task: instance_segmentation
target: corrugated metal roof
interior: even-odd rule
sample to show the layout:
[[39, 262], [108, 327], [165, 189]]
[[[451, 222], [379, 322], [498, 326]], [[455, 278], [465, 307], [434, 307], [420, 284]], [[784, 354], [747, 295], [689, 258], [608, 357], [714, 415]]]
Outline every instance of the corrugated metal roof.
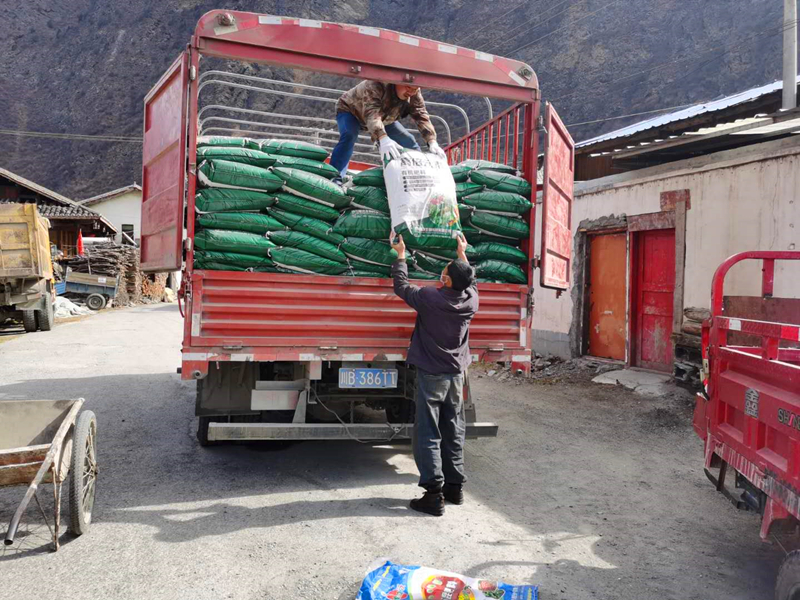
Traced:
[[[758, 87], [716, 100], [699, 104], [683, 109], [648, 119], [628, 126], [578, 143], [575, 148], [582, 148], [603, 142], [625, 137], [651, 129], [661, 127], [668, 124], [685, 120], [704, 114], [720, 110], [749, 102], [783, 89], [782, 80]], [[800, 83], [800, 76], [798, 76], [797, 82]]]

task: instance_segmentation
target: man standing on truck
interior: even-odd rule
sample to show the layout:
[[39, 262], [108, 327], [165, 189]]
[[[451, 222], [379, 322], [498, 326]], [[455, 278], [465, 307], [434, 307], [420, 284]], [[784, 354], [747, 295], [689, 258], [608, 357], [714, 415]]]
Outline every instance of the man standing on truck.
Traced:
[[399, 156], [403, 148], [421, 150], [415, 139], [398, 121], [409, 115], [415, 122], [430, 151], [444, 157], [444, 153], [437, 142], [437, 136], [425, 106], [420, 88], [416, 86], [383, 83], [366, 80], [341, 95], [336, 107], [336, 116], [340, 138], [331, 155], [330, 164], [339, 171], [340, 176], [334, 179], [334, 183], [342, 184], [360, 131], [364, 129], [368, 130], [373, 141], [379, 144], [383, 164]]
[[395, 293], [418, 313], [406, 362], [417, 369], [416, 417], [413, 445], [414, 456], [420, 475], [419, 485], [426, 490], [422, 498], [413, 500], [410, 505], [413, 510], [437, 516], [443, 515], [445, 499], [454, 504], [464, 504], [462, 487], [466, 480], [463, 455], [466, 428], [463, 395], [465, 372], [472, 359], [468, 345], [469, 325], [478, 308], [478, 294], [473, 271], [466, 257], [467, 240], [459, 234], [457, 258], [444, 268], [441, 275], [442, 288], [409, 285], [405, 245], [401, 235], [390, 243], [399, 256], [392, 267]]

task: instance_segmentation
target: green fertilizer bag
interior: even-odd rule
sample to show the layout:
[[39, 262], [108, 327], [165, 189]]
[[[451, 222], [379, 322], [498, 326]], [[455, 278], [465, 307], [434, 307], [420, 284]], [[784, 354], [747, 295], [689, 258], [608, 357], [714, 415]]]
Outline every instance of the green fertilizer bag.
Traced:
[[274, 167], [272, 172], [284, 181], [283, 189], [295, 195], [324, 205], [339, 210], [346, 207], [350, 203], [350, 199], [339, 186], [331, 182], [322, 176], [296, 169], [279, 167]]
[[457, 183], [463, 183], [468, 181], [470, 173], [472, 169], [462, 164], [450, 166], [450, 170], [454, 180]]
[[521, 265], [527, 263], [527, 256], [522, 250], [508, 245], [495, 242], [483, 242], [475, 245], [474, 250], [477, 260], [481, 261], [486, 260], [501, 260], [505, 262]]
[[391, 213], [391, 227], [397, 233], [403, 235], [409, 234], [420, 241], [420, 245], [453, 245], [461, 229], [457, 205], [455, 184], [447, 162], [444, 158], [431, 153], [409, 150], [384, 166], [384, 176]]
[[377, 187], [365, 186], [355, 186], [348, 189], [346, 193], [352, 198], [351, 205], [356, 208], [376, 210], [389, 216], [390, 211], [388, 198], [385, 189]]
[[330, 222], [337, 220], [340, 214], [337, 210], [321, 203], [283, 192], [279, 192], [275, 194], [275, 207], [289, 212]]
[[519, 266], [498, 260], [486, 260], [477, 263], [475, 268], [477, 277], [484, 279], [506, 283], [524, 284], [527, 282], [525, 273]]
[[475, 183], [485, 185], [487, 188], [498, 191], [511, 192], [530, 198], [532, 189], [531, 184], [526, 180], [520, 177], [514, 175], [488, 170], [476, 170], [471, 173], [470, 180]]
[[386, 273], [381, 273], [369, 271], [358, 268], [354, 268], [350, 267], [352, 268], [344, 274], [351, 277], [376, 278], [387, 278], [391, 277], [390, 272], [389, 274], [388, 269]]
[[461, 199], [463, 203], [478, 210], [509, 216], [516, 216], [524, 214], [530, 211], [531, 207], [531, 202], [519, 194], [508, 192], [490, 190], [469, 195]]
[[476, 193], [483, 191], [485, 188], [485, 186], [476, 183], [470, 182], [464, 182], [456, 184], [456, 195], [458, 200], [461, 200], [467, 196]]
[[367, 239], [351, 237], [344, 240], [340, 247], [343, 250], [347, 257], [355, 261], [388, 267], [398, 258], [397, 253], [390, 247], [388, 243]]
[[470, 218], [470, 225], [474, 228], [483, 233], [496, 236], [520, 240], [528, 237], [530, 232], [527, 223], [520, 218], [516, 217], [509, 217], [480, 211], [476, 211]]
[[462, 225], [462, 229], [467, 241], [471, 244], [478, 244], [484, 242], [491, 242], [514, 245], [518, 244], [518, 240], [510, 238], [502, 238], [495, 235], [490, 235], [479, 231], [470, 225]]
[[267, 256], [270, 249], [276, 246], [264, 236], [246, 232], [205, 229], [196, 233], [194, 243], [197, 249], [239, 253], [261, 256]]
[[211, 146], [232, 147], [246, 148], [250, 147], [251, 139], [243, 137], [219, 136], [201, 136], [197, 138], [197, 147]]
[[232, 271], [241, 272], [249, 270], [247, 268], [225, 263], [220, 263], [200, 258], [196, 258], [194, 264], [194, 270]]
[[328, 156], [328, 151], [320, 146], [300, 141], [288, 141], [276, 139], [266, 139], [254, 141], [262, 152], [278, 155], [288, 156], [308, 159], [320, 162], [325, 161]]
[[208, 146], [198, 148], [197, 153], [198, 162], [205, 160], [223, 160], [251, 165], [262, 168], [267, 168], [273, 166], [276, 162], [276, 157], [259, 151], [246, 148], [218, 146]]
[[515, 167], [490, 161], [482, 160], [471, 159], [460, 162], [457, 166], [467, 168], [471, 171], [476, 170], [480, 171], [483, 170], [490, 170], [507, 174], [516, 175], [517, 171]]
[[268, 234], [268, 239], [278, 246], [296, 248], [343, 264], [347, 264], [347, 258], [343, 252], [335, 245], [311, 235], [297, 231], [279, 231]]
[[450, 260], [444, 260], [423, 252], [418, 251], [414, 253], [414, 257], [417, 269], [434, 274], [441, 274], [444, 268], [449, 264]]
[[275, 266], [267, 256], [259, 256], [230, 252], [199, 250], [195, 252], [195, 264], [199, 260], [245, 268], [253, 268], [267, 266]]
[[365, 170], [353, 176], [352, 182], [354, 186], [368, 186], [385, 188], [386, 186], [383, 174], [383, 169], [379, 167], [369, 169]]
[[269, 255], [277, 267], [293, 272], [312, 274], [318, 274], [337, 275], [342, 273], [347, 269], [347, 265], [295, 248], [285, 247], [271, 249]]
[[462, 227], [462, 233], [463, 231], [463, 227], [469, 225], [470, 218], [475, 211], [474, 207], [464, 204], [458, 204], [459, 216]]
[[284, 183], [282, 179], [268, 170], [245, 164], [222, 160], [210, 160], [202, 163], [197, 172], [199, 180], [203, 186], [213, 188], [226, 188], [241, 189], [265, 192], [272, 192], [280, 188]]
[[272, 231], [278, 231], [287, 228], [279, 221], [266, 215], [254, 213], [212, 213], [199, 215], [196, 220], [203, 228], [242, 231], [259, 234], [263, 234]]
[[275, 204], [276, 200], [274, 195], [255, 191], [218, 188], [200, 190], [195, 198], [195, 210], [202, 213], [233, 212], [258, 212]]
[[391, 232], [391, 222], [390, 217], [380, 212], [371, 210], [351, 210], [343, 212], [333, 227], [333, 232], [346, 237], [355, 237], [376, 240], [387, 240]]
[[270, 216], [281, 222], [292, 230], [308, 234], [338, 246], [344, 240], [344, 236], [338, 234], [331, 231], [331, 225], [321, 220], [292, 213], [273, 208], [269, 212]]
[[287, 168], [293, 168], [319, 175], [330, 180], [340, 175], [337, 170], [329, 164], [306, 158], [279, 155], [275, 157], [277, 161], [276, 166]]

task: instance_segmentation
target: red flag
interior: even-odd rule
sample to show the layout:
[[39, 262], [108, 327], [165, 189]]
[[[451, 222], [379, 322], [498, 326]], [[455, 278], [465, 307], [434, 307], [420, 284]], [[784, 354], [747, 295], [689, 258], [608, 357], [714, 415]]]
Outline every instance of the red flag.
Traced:
[[83, 231], [79, 230], [77, 242], [77, 252], [78, 256], [83, 256], [84, 252], [84, 244], [83, 239], [82, 232]]

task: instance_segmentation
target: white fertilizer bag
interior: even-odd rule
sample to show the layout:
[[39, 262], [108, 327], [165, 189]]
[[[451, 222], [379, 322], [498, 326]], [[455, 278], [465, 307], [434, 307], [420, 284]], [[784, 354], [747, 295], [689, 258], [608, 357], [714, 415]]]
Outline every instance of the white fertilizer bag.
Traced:
[[384, 167], [383, 172], [390, 207], [392, 228], [395, 233], [403, 235], [408, 246], [422, 248], [455, 247], [455, 239], [461, 230], [456, 195], [456, 186], [447, 161], [433, 154], [410, 150], [405, 152], [397, 159], [392, 160]]

